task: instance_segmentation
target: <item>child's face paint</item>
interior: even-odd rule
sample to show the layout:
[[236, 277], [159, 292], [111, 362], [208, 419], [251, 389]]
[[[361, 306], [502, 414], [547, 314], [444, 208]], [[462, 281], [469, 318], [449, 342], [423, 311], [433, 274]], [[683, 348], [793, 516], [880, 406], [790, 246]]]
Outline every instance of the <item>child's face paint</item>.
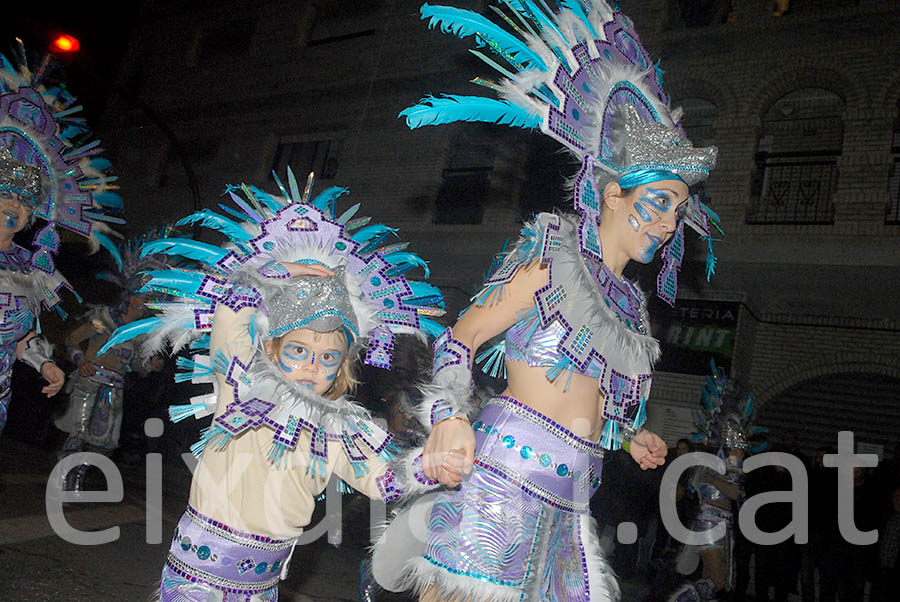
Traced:
[[283, 336], [280, 350], [273, 359], [288, 380], [308, 386], [319, 394], [324, 394], [332, 385], [346, 355], [346, 348], [342, 338], [337, 332], [325, 333], [318, 333], [308, 329], [296, 329]]
[[633, 200], [631, 206], [634, 211], [628, 213], [627, 220], [631, 228], [636, 234], [636, 248], [632, 254], [634, 259], [643, 263], [651, 263], [657, 250], [669, 240], [686, 211], [687, 187], [683, 182], [666, 180], [639, 186], [628, 195]]
[[0, 220], [4, 229], [11, 233], [15, 233], [21, 230], [26, 226], [33, 211], [33, 204], [28, 196], [6, 189], [0, 189], [0, 213], [2, 213]]

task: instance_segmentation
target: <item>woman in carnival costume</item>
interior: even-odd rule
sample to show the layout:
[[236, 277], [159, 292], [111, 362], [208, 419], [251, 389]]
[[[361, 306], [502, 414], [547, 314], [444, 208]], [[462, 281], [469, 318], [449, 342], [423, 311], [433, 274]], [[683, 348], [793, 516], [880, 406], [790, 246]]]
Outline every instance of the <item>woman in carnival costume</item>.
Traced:
[[[767, 430], [752, 425], [755, 397], [751, 394], [741, 396], [733, 378], [729, 378], [711, 361], [711, 370], [701, 394], [700, 409], [695, 413], [697, 431], [692, 438], [700, 444], [718, 451], [718, 457], [725, 461], [725, 475], [703, 466], [694, 467], [689, 484], [698, 499], [699, 507], [690, 528], [694, 531], [704, 533], [705, 541], [695, 545], [685, 545], [679, 555], [676, 568], [680, 574], [693, 574], [702, 561], [702, 574], [700, 579], [683, 585], [670, 598], [670, 602], [706, 602], [718, 598], [727, 591], [732, 591], [735, 582], [734, 549], [734, 530], [738, 507], [744, 496], [744, 474], [742, 466], [746, 454], [762, 452], [768, 444], [764, 442], [751, 445], [750, 438]], [[718, 525], [725, 525], [724, 535], [717, 538], [711, 532]]]
[[317, 495], [322, 493], [332, 474], [373, 499], [393, 500], [401, 488], [385, 464], [394, 451], [391, 435], [374, 422], [369, 413], [347, 396], [354, 383], [352, 365], [364, 344], [367, 364], [390, 369], [395, 333], [441, 332], [426, 315], [441, 315], [443, 300], [436, 287], [406, 279], [403, 273], [426, 264], [390, 238], [396, 230], [355, 215], [358, 205], [337, 216], [334, 202], [345, 190], [333, 186], [308, 203], [309, 182], [302, 196], [289, 171], [289, 195], [280, 183], [283, 199], [251, 186], [227, 189], [238, 209], [220, 206], [239, 221], [205, 209], [186, 218], [178, 224], [199, 222], [223, 232], [232, 242], [222, 248], [188, 239], [167, 238], [144, 245], [144, 252], [177, 255], [202, 263], [200, 270], [153, 271], [144, 289], [180, 297], [182, 302], [149, 304], [163, 313], [117, 330], [108, 346], [146, 332], [144, 351], [157, 352], [167, 340], [176, 349], [209, 347], [209, 356], [178, 361], [190, 371], [181, 378], [214, 382], [215, 392], [204, 400], [169, 410], [173, 419], [214, 414], [214, 419], [192, 450], [200, 459], [192, 483], [188, 508], [178, 524], [163, 572], [160, 597], [163, 602], [190, 600], [277, 600], [277, 582], [284, 577], [295, 540], [309, 523]]
[[[165, 237], [172, 228], [163, 227], [122, 243], [118, 247], [121, 259], [117, 264], [117, 270], [98, 274], [98, 278], [110, 282], [118, 288], [119, 298], [114, 305], [90, 305], [87, 312], [80, 318], [80, 324], [64, 339], [69, 360], [77, 367], [69, 381], [69, 403], [64, 413], [55, 422], [58, 428], [68, 434], [59, 456], [64, 457], [77, 452], [89, 451], [109, 456], [118, 448], [124, 409], [125, 374], [135, 369], [146, 374], [145, 363], [135, 362], [135, 346], [129, 342], [121, 344], [101, 355], [97, 354], [116, 328], [145, 317], [147, 311], [144, 305], [148, 297], [136, 293], [143, 285], [145, 271], [165, 269], [167, 262], [157, 256], [140, 256], [141, 247], [149, 241]], [[88, 464], [82, 464], [67, 475], [65, 490], [81, 491]], [[147, 366], [157, 365], [159, 358]]]
[[[12, 61], [0, 54], [0, 230], [0, 434], [5, 426], [10, 395], [11, 370], [15, 359], [21, 360], [39, 372], [48, 383], [41, 391], [49, 397], [59, 392], [64, 382], [64, 372], [52, 361], [52, 347], [41, 335], [39, 316], [41, 309], [55, 308], [65, 317], [59, 305], [61, 288], [72, 288], [56, 269], [53, 257], [61, 248], [57, 225], [87, 237], [94, 251], [101, 244], [116, 256], [117, 251], [107, 235], [111, 231], [105, 222], [125, 223], [115, 215], [122, 207], [121, 197], [113, 191], [115, 177], [108, 175], [110, 163], [98, 156], [103, 151], [78, 113], [82, 108], [63, 86], [45, 83], [45, 76], [50, 66], [49, 55], [34, 74], [27, 66], [24, 49], [20, 48], [20, 56]], [[25, 249], [14, 242], [13, 237], [33, 222], [36, 216], [48, 222], [34, 236], [34, 250]]]
[[[474, 36], [476, 44], [495, 53], [472, 52], [504, 76], [497, 82], [477, 77], [474, 82], [499, 92], [501, 100], [476, 96], [429, 97], [402, 112], [410, 128], [461, 121], [483, 121], [538, 130], [563, 144], [582, 164], [572, 183], [576, 215], [541, 214], [525, 225], [520, 238], [455, 325], [436, 340], [433, 376], [418, 415], [430, 434], [422, 456], [409, 455], [405, 469], [422, 492], [439, 483], [461, 488], [425, 496], [395, 517], [376, 546], [372, 570], [377, 581], [391, 591], [415, 588], [425, 600], [482, 601], [544, 600], [559, 601], [615, 600], [619, 595], [617, 583], [602, 554], [587, 502], [599, 485], [604, 451], [625, 448], [644, 470], [662, 465], [667, 447], [658, 436], [642, 428], [653, 363], [660, 349], [650, 334], [643, 293], [621, 275], [630, 260], [648, 264], [662, 247], [663, 265], [657, 281], [660, 297], [674, 304], [687, 224], [709, 239], [714, 214], [688, 193], [689, 186], [705, 179], [715, 162], [716, 148], [694, 148], [684, 134], [662, 88], [661, 75], [640, 43], [629, 19], [601, 2], [566, 1], [558, 14], [535, 0], [506, 0], [491, 7], [496, 23], [470, 11], [424, 4], [420, 12], [429, 25], [461, 37]], [[469, 425], [472, 352], [501, 332], [506, 340], [477, 358], [491, 368], [506, 365], [508, 387], [488, 402]]]

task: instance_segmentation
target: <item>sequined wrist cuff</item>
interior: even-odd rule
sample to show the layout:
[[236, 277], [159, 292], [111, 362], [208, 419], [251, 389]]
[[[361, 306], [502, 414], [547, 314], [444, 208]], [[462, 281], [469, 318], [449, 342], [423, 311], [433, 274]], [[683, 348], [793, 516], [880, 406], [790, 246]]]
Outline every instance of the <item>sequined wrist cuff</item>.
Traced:
[[28, 340], [20, 358], [19, 359], [33, 368], [40, 373], [42, 366], [45, 362], [52, 362], [52, 345], [40, 336], [35, 336]]

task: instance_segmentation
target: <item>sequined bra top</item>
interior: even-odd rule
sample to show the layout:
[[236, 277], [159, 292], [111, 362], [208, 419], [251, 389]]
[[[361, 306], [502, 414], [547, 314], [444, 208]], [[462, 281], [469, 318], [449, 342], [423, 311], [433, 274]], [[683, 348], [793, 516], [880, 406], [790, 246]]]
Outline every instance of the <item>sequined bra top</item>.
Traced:
[[[565, 334], [565, 328], [557, 321], [552, 322], [545, 328], [541, 327], [538, 311], [533, 311], [508, 329], [505, 336], [506, 348], [506, 360], [511, 361], [525, 361], [529, 366], [550, 367], [557, 365], [564, 360], [564, 355], [559, 351], [560, 343]], [[574, 372], [593, 378], [599, 378], [602, 374], [602, 366], [596, 361], [591, 361], [587, 366], [586, 370], [582, 371], [574, 367]]]

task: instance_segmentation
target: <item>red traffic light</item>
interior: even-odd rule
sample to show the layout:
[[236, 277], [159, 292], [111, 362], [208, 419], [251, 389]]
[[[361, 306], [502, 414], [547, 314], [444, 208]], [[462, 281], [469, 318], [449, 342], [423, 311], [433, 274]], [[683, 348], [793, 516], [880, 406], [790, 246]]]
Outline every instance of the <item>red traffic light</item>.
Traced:
[[68, 34], [62, 34], [52, 41], [52, 50], [65, 53], [72, 53], [77, 52], [80, 48], [80, 43], [78, 39]]

